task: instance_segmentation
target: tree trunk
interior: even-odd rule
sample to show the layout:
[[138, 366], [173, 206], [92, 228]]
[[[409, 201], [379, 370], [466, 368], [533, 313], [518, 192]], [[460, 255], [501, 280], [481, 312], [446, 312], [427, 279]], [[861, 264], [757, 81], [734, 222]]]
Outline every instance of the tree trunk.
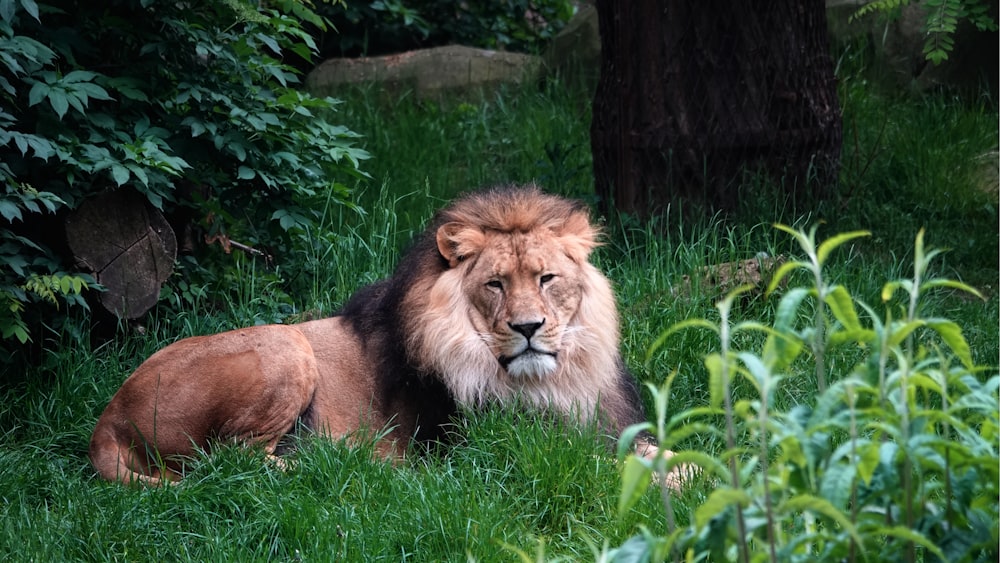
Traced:
[[695, 201], [715, 208], [732, 209], [739, 203], [739, 184], [745, 170], [763, 170], [779, 181], [790, 194], [820, 195], [836, 181], [842, 134], [833, 65], [828, 46], [825, 5], [822, 0], [750, 0], [739, 2], [720, 0], [597, 0], [602, 50], [601, 76], [594, 99], [591, 138], [597, 196], [605, 207], [646, 217], [679, 200]]

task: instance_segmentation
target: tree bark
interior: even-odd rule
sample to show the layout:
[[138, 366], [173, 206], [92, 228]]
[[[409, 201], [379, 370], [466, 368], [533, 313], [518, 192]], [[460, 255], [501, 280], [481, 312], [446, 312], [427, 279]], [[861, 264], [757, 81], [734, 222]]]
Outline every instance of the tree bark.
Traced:
[[737, 3], [720, 0], [597, 0], [602, 52], [601, 77], [594, 97], [591, 136], [596, 190], [603, 207], [647, 217], [682, 199], [731, 210], [740, 202], [740, 182], [746, 170], [763, 170], [782, 183], [787, 193], [821, 195], [836, 181], [842, 136], [838, 97], [827, 35], [825, 4], [822, 0], [749, 0]]

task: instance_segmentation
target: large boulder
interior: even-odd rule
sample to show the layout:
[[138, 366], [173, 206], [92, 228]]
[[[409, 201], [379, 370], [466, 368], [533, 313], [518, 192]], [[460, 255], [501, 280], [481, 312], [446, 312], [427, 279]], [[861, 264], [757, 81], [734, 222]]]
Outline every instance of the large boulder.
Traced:
[[305, 85], [312, 94], [322, 96], [335, 94], [339, 88], [348, 85], [377, 84], [388, 95], [411, 89], [420, 98], [439, 98], [445, 95], [459, 95], [494, 90], [505, 84], [520, 84], [538, 79], [542, 63], [540, 57], [516, 53], [488, 50], [452, 45], [377, 57], [337, 58], [324, 61], [307, 75]]

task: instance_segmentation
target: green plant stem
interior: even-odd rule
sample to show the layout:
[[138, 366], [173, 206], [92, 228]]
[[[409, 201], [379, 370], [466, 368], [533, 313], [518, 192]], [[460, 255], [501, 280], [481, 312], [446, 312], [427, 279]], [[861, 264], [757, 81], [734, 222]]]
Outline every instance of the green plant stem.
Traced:
[[[914, 530], [913, 498], [912, 483], [910, 453], [908, 447], [903, 448], [902, 484], [904, 495], [904, 504], [906, 527]], [[909, 430], [910, 422], [909, 418], [908, 383], [908, 373], [911, 366], [907, 365], [903, 371], [900, 382], [901, 408], [902, 420], [900, 425], [901, 433], [901, 442], [905, 445], [909, 445]], [[913, 541], [906, 541], [906, 560], [911, 562], [915, 561], [915, 545]]]
[[[857, 426], [856, 397], [852, 384], [846, 384], [845, 391], [847, 396], [850, 421], [849, 431], [851, 443], [851, 452], [852, 460], [858, 460], [857, 445], [857, 437], [858, 439]], [[851, 524], [856, 525], [858, 520], [857, 484], [856, 480], [851, 483]], [[852, 563], [856, 560], [856, 544], [852, 541], [849, 546], [848, 561]]]
[[[722, 363], [721, 372], [722, 388], [726, 425], [726, 432], [727, 448], [730, 453], [729, 464], [732, 485], [735, 490], [741, 490], [738, 461], [735, 451], [736, 447], [735, 430], [730, 384], [729, 367], [730, 358], [729, 354], [730, 332], [728, 315], [731, 302], [727, 299], [718, 305], [721, 314], [720, 331]], [[749, 563], [749, 556], [746, 538], [746, 529], [742, 507], [737, 507], [736, 514], [736, 519], [738, 538], [737, 546], [739, 551], [739, 560], [744, 563]]]
[[[901, 433], [902, 443], [908, 445], [910, 441], [909, 394], [909, 376], [913, 361], [913, 332], [906, 337], [905, 356], [905, 365], [901, 367], [900, 387]], [[912, 284], [909, 288], [909, 298], [906, 321], [911, 324], [916, 318], [917, 306], [923, 274], [926, 264], [923, 246], [923, 231], [919, 231], [917, 237], [915, 245], [914, 272]], [[913, 530], [915, 518], [914, 514], [910, 452], [908, 448], [904, 448], [903, 471], [902, 479], [904, 495], [904, 515], [907, 527]], [[911, 562], [916, 560], [915, 543], [909, 540], [906, 544], [906, 560]]]
[[[664, 506], [667, 521], [668, 537], [673, 535], [676, 528], [676, 522], [671, 500], [670, 495], [670, 491], [668, 487], [662, 484], [659, 488], [662, 502]], [[666, 483], [667, 474], [662, 467], [658, 469], [660, 483]], [[674, 552], [674, 547], [671, 545], [671, 552]]]
[[825, 373], [825, 347], [824, 338], [825, 320], [823, 312], [825, 293], [825, 289], [817, 271], [817, 288], [819, 296], [815, 314], [814, 323], [815, 332], [812, 344], [812, 349], [815, 362], [815, 371], [817, 387], [819, 393], [823, 393], [826, 388]]
[[766, 386], [762, 391], [760, 419], [760, 449], [761, 471], [763, 482], [766, 522], [766, 528], [770, 562], [777, 563], [776, 546], [776, 540], [774, 530], [774, 521], [773, 504], [770, 489], [768, 466], [767, 430], [768, 422], [768, 398], [769, 390]]

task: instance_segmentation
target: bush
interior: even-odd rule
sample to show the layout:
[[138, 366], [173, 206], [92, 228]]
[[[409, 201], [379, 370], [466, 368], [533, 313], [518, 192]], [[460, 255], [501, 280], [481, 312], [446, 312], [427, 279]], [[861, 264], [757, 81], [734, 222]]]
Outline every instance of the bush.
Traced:
[[0, 235], [0, 329], [4, 338], [28, 341], [27, 314], [54, 316], [51, 310], [38, 307], [40, 301], [85, 305], [79, 294], [94, 280], [74, 271], [60, 248], [62, 235], [50, 214], [63, 216], [89, 198], [107, 190], [134, 189], [170, 218], [198, 224], [206, 236], [226, 244], [232, 237], [279, 255], [313, 224], [328, 202], [349, 203], [350, 193], [343, 181], [359, 174], [358, 163], [368, 155], [351, 144], [356, 134], [325, 119], [337, 102], [332, 99], [317, 99], [295, 89], [299, 74], [283, 60], [309, 57], [315, 45], [300, 23], [303, 17], [316, 26], [323, 22], [295, 0], [267, 3], [279, 9], [258, 9], [256, 1], [226, 0], [190, 3], [149, 0], [116, 0], [93, 6], [63, 0], [0, 2], [0, 91], [4, 109], [0, 113], [0, 212], [4, 220]]
[[[960, 326], [946, 319], [921, 315], [921, 297], [934, 288], [979, 294], [963, 283], [928, 277], [930, 260], [940, 252], [924, 250], [922, 231], [916, 239], [913, 277], [883, 285], [884, 314], [852, 298], [847, 289], [824, 280], [823, 266], [834, 248], [868, 233], [846, 233], [815, 245], [815, 229], [809, 234], [778, 226], [796, 238], [809, 260], [788, 262], [774, 274], [771, 292], [794, 270], [805, 270], [812, 284], [787, 290], [780, 300], [772, 326], [754, 322], [730, 323], [730, 310], [742, 290], [737, 289], [718, 304], [719, 324], [700, 319], [683, 321], [665, 332], [650, 349], [651, 355], [675, 332], [694, 327], [709, 329], [719, 335], [721, 350], [704, 358], [709, 377], [710, 404], [666, 417], [672, 374], [660, 388], [651, 385], [656, 405], [655, 422], [634, 426], [622, 438], [620, 448], [623, 453], [637, 431], [654, 431], [664, 447], [675, 448], [693, 435], [711, 434], [727, 445], [719, 456], [690, 450], [652, 461], [630, 455], [624, 465], [620, 510], [625, 513], [649, 485], [652, 473], [662, 476], [684, 462], [699, 466], [709, 493], [694, 505], [690, 525], [676, 526], [670, 495], [662, 496], [669, 528], [661, 532], [646, 529], [610, 554], [622, 561], [679, 559], [686, 553], [715, 560], [826, 561], [994, 561], [997, 555], [1000, 413], [997, 406], [1000, 381], [993, 368], [976, 367]], [[814, 402], [783, 410], [774, 408], [784, 383], [802, 376], [802, 365], [812, 365], [820, 392]], [[840, 347], [857, 347], [861, 358], [849, 373], [827, 385], [826, 350]], [[765, 341], [760, 352], [732, 350], [733, 336], [748, 332], [764, 333]], [[753, 391], [748, 398], [733, 397], [733, 382], [742, 378]], [[811, 350], [811, 363], [800, 357]]]
[[574, 12], [573, 2], [569, 0], [513, 0], [491, 1], [421, 0], [388, 0], [366, 1], [351, 0], [343, 3], [333, 2], [317, 6], [317, 11], [331, 20], [336, 33], [320, 34], [321, 52], [324, 57], [341, 56], [376, 55], [450, 44], [456, 44], [493, 49], [536, 53], [541, 51], [548, 40], [563, 27]]

